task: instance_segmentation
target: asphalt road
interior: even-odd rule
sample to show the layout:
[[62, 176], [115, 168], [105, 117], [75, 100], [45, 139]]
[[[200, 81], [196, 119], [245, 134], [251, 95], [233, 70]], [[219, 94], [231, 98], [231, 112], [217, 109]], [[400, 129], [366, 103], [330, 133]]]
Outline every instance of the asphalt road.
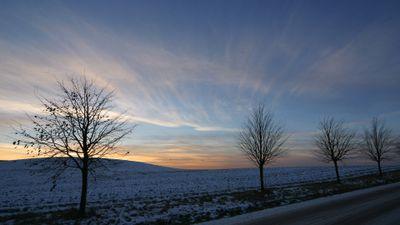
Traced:
[[334, 225], [332, 224], [349, 225], [361, 224], [370, 225], [400, 225], [400, 187], [392, 187], [387, 189], [375, 191], [357, 196], [341, 201], [334, 201], [297, 210], [293, 212], [289, 212], [252, 221], [240, 224], [244, 225], [315, 225]]
[[335, 197], [322, 199], [318, 199], [311, 204], [307, 203], [304, 204], [300, 203], [296, 206], [282, 207], [283, 210], [270, 211], [266, 210], [265, 212], [244, 215], [239, 219], [230, 218], [226, 220], [216, 221], [215, 224], [236, 225], [331, 225], [335, 224], [346, 225], [356, 225], [360, 224], [367, 225], [400, 225], [400, 184], [393, 184], [386, 186], [374, 188], [367, 191], [357, 191], [352, 194], [348, 193], [338, 198]]

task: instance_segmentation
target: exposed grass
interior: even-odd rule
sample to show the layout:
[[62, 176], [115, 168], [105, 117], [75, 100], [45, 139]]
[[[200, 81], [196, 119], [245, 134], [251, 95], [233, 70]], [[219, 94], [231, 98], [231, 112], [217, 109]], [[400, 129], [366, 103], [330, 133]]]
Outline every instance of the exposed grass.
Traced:
[[24, 225], [28, 224], [33, 225], [46, 224], [53, 225], [59, 224], [63, 221], [74, 221], [73, 224], [79, 224], [80, 220], [95, 217], [96, 214], [94, 209], [89, 209], [84, 218], [80, 217], [76, 208], [71, 208], [71, 209], [59, 211], [53, 211], [45, 214], [41, 213], [32, 213], [28, 212], [26, 213], [22, 213], [11, 216], [0, 217], [0, 223], [8, 222], [12, 224], [19, 225]]
[[[400, 171], [396, 171], [392, 172], [386, 173], [381, 177], [376, 175], [368, 175], [343, 179], [342, 183], [338, 183], [334, 181], [313, 183], [309, 184], [285, 187], [281, 188], [268, 188], [264, 191], [255, 190], [232, 193], [232, 196], [238, 201], [249, 202], [253, 203], [253, 206], [248, 208], [245, 212], [236, 212], [234, 211], [227, 214], [232, 215], [237, 215], [274, 207], [303, 201], [352, 191], [370, 187], [398, 182], [400, 181]], [[225, 213], [220, 215], [218, 218], [223, 218]]]

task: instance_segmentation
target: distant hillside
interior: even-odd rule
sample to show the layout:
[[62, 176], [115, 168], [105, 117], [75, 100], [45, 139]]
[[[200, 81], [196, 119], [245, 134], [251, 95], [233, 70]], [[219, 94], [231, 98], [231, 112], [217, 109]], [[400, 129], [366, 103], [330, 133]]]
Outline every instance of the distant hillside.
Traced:
[[[162, 172], [178, 170], [178, 169], [160, 166], [155, 165], [147, 163], [131, 161], [114, 159], [100, 159], [102, 162], [108, 169], [104, 169], [106, 173], [113, 172], [145, 173], [150, 172]], [[40, 158], [35, 158], [31, 159], [11, 160], [10, 161], [4, 160], [0, 160], [0, 171], [4, 172], [8, 170], [9, 171], [22, 170], [38, 170], [42, 168], [47, 165], [51, 165], [54, 159]]]

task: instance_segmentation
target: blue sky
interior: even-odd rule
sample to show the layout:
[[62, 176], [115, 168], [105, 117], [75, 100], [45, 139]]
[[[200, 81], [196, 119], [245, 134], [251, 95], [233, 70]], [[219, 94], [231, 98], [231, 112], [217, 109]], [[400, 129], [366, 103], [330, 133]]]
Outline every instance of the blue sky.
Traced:
[[132, 149], [129, 159], [185, 168], [209, 168], [241, 167], [250, 165], [235, 146], [235, 135], [251, 109], [257, 103], [263, 102], [286, 127], [290, 137], [287, 146], [290, 150], [285, 158], [278, 161], [276, 166], [319, 164], [311, 155], [313, 134], [320, 118], [330, 115], [346, 120], [350, 126], [360, 130], [367, 125], [372, 116], [381, 116], [398, 134], [400, 122], [400, 18], [398, 1], [112, 1], [1, 1], [0, 14], [0, 158], [20, 158], [24, 154], [9, 150], [10, 126], [17, 121], [24, 122], [24, 113], [37, 113], [39, 104], [34, 93], [53, 94], [55, 81], [74, 75], [84, 74], [99, 84], [116, 90], [116, 111], [126, 110], [133, 122], [139, 124], [136, 132], [123, 143], [124, 147]]

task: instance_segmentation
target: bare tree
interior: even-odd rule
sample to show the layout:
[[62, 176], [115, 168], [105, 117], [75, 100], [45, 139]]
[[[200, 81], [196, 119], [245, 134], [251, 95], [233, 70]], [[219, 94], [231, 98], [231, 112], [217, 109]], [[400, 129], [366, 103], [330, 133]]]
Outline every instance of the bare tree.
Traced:
[[383, 161], [389, 159], [389, 155], [394, 148], [394, 144], [395, 144], [393, 135], [392, 130], [386, 127], [384, 121], [377, 119], [379, 118], [374, 117], [371, 122], [371, 128], [365, 129], [364, 133], [363, 142], [364, 142], [361, 149], [362, 153], [366, 155], [369, 159], [377, 163], [379, 174], [381, 177], [383, 174], [381, 164]]
[[317, 157], [326, 162], [333, 162], [335, 169], [337, 181], [339, 184], [341, 181], [339, 172], [338, 163], [347, 157], [355, 148], [355, 132], [345, 127], [343, 121], [336, 121], [333, 117], [329, 117], [322, 120], [319, 125], [319, 133], [315, 137], [315, 144], [319, 149], [315, 152]]
[[264, 166], [268, 164], [281, 155], [283, 151], [282, 147], [287, 139], [284, 134], [283, 127], [274, 121], [273, 116], [270, 112], [266, 111], [263, 105], [259, 105], [251, 114], [239, 135], [239, 144], [240, 150], [246, 154], [246, 155], [259, 169], [260, 188], [264, 191]]
[[132, 132], [135, 126], [128, 123], [123, 114], [111, 114], [113, 96], [113, 92], [109, 92], [104, 88], [97, 88], [94, 82], [90, 81], [85, 78], [77, 79], [72, 78], [66, 83], [62, 82], [58, 82], [59, 91], [58, 95], [52, 98], [39, 97], [43, 108], [43, 113], [33, 116], [28, 116], [33, 125], [33, 128], [27, 129], [22, 127], [16, 131], [21, 138], [13, 143], [19, 145], [24, 145], [25, 148], [41, 157], [52, 158], [52, 162], [56, 162], [53, 176], [54, 182], [68, 168], [76, 168], [80, 170], [81, 174], [81, 196], [79, 210], [79, 215], [84, 216], [86, 207], [88, 183], [88, 175], [93, 173], [102, 163], [100, 159], [110, 154], [117, 152], [117, 144], [127, 135]]

